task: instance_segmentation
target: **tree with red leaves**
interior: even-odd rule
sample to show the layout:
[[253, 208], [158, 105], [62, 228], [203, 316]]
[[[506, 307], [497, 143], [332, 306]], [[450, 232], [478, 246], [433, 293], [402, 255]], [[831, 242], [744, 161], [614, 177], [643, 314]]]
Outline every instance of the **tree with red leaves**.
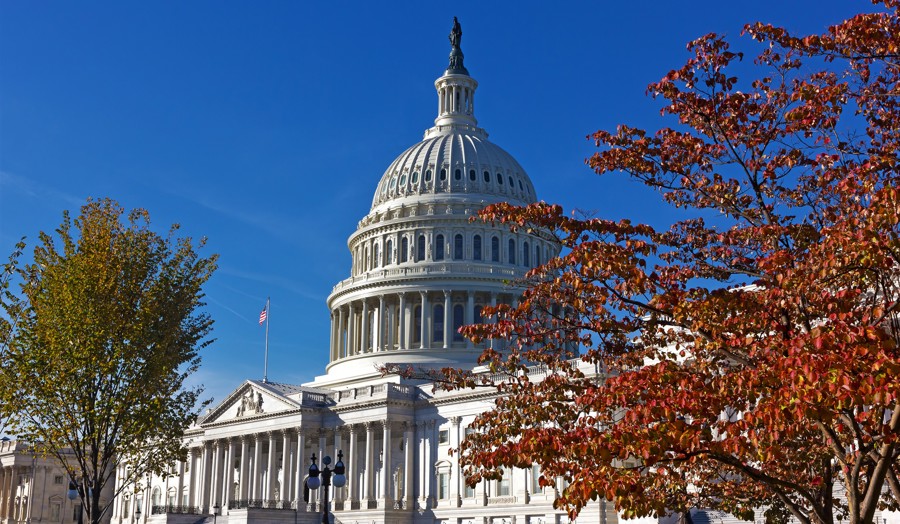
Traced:
[[445, 387], [458, 388], [488, 383], [498, 389], [496, 408], [479, 416], [459, 452], [471, 483], [500, 476], [503, 468], [540, 466], [543, 486], [562, 476], [568, 484], [557, 502], [574, 516], [589, 500], [609, 499], [627, 516], [662, 515], [701, 507], [724, 510], [750, 520], [758, 510], [775, 522], [793, 516], [799, 523], [871, 523], [878, 509], [897, 509], [900, 498], [900, 212], [900, 1], [888, 0], [882, 13], [862, 14], [834, 26], [822, 35], [795, 37], [782, 28], [753, 23], [744, 32], [764, 48], [750, 67], [759, 77], [747, 84], [731, 74], [744, 57], [714, 33], [689, 43], [692, 59], [649, 87], [649, 94], [665, 103], [661, 114], [678, 122], [653, 134], [627, 125], [591, 136], [600, 150], [587, 162], [599, 174], [622, 173], [657, 190], [665, 203], [687, 210], [690, 217], [664, 230], [627, 221], [570, 218], [557, 206], [539, 203], [521, 209], [500, 203], [483, 210], [481, 219], [557, 234], [563, 254], [529, 273], [527, 290], [518, 303], [489, 309], [490, 322], [462, 329], [472, 339], [506, 338], [511, 349], [485, 352], [481, 357], [491, 375], [444, 369]]

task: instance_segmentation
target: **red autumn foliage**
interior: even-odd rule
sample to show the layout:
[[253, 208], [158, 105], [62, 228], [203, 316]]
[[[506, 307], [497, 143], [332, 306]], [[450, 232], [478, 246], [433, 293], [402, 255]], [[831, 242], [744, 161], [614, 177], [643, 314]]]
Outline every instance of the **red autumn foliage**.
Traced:
[[731, 73], [744, 58], [714, 33], [689, 43], [692, 59], [649, 87], [649, 94], [665, 103], [661, 115], [678, 123], [653, 133], [627, 126], [592, 134], [599, 151], [587, 162], [600, 175], [628, 176], [657, 190], [663, 201], [695, 216], [663, 230], [626, 221], [570, 218], [557, 206], [540, 203], [522, 209], [499, 203], [482, 211], [481, 219], [557, 234], [563, 253], [528, 274], [528, 288], [516, 306], [497, 305], [491, 323], [463, 328], [469, 338], [509, 338], [510, 350], [485, 352], [481, 361], [495, 373], [489, 376], [444, 369], [445, 388], [469, 387], [489, 379], [500, 395], [496, 408], [481, 415], [459, 451], [472, 483], [499, 475], [500, 468], [540, 466], [546, 486], [563, 476], [569, 485], [558, 501], [574, 514], [590, 500], [606, 497], [628, 516], [661, 514], [698, 507], [721, 509], [746, 518], [761, 507], [788, 513], [802, 523], [871, 522], [877, 508], [897, 508], [900, 501], [900, 230], [900, 13], [897, 0], [884, 1], [885, 12], [862, 14], [829, 28], [826, 34], [797, 37], [778, 27], [750, 24], [744, 31], [763, 48], [750, 67], [758, 77], [748, 84]]

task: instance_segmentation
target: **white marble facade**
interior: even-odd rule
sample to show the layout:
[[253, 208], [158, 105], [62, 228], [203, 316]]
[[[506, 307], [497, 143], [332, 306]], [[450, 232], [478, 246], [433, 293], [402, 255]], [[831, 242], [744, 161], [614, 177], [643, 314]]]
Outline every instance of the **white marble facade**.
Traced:
[[[29, 444], [19, 441], [4, 439], [0, 441], [0, 524], [27, 523], [65, 524], [77, 522], [81, 502], [68, 500], [69, 478], [65, 471], [56, 460], [34, 451]], [[101, 497], [101, 505], [112, 497], [112, 485], [107, 485]], [[111, 513], [107, 513], [101, 520], [104, 524], [109, 522]]]
[[[552, 508], [556, 489], [537, 487], [533, 470], [511, 470], [503, 481], [483, 482], [474, 489], [465, 487], [457, 460], [448, 450], [458, 446], [474, 416], [492, 406], [492, 392], [478, 391], [456, 393], [434, 392], [432, 386], [379, 375], [375, 365], [391, 362], [421, 367], [473, 366], [482, 349], [456, 333], [459, 326], [480, 321], [481, 306], [515, 302], [522, 290], [510, 284], [532, 267], [557, 254], [560, 247], [548, 236], [469, 220], [482, 206], [502, 200], [524, 205], [538, 200], [530, 178], [509, 153], [489, 141], [474, 117], [474, 95], [478, 84], [463, 66], [459, 45], [451, 49], [451, 65], [435, 83], [438, 94], [438, 116], [421, 141], [407, 149], [389, 166], [375, 188], [372, 206], [348, 241], [352, 257], [351, 276], [336, 285], [328, 300], [331, 316], [330, 362], [323, 375], [307, 385], [291, 385], [248, 380], [186, 433], [191, 455], [169, 478], [146, 478], [143, 490], [118, 497], [113, 512], [113, 523], [222, 521], [228, 524], [250, 522], [321, 522], [321, 488], [310, 497], [304, 488], [311, 454], [335, 456], [342, 450], [349, 483], [333, 492], [334, 523], [529, 524], [567, 522], [563, 512]], [[609, 523], [617, 518], [600, 504], [585, 511], [579, 522]]]

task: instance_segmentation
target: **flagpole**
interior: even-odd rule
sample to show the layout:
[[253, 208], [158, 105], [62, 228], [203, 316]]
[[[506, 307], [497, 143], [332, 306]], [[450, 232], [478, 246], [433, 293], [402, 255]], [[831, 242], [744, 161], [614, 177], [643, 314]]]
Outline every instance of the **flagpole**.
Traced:
[[266, 308], [266, 322], [265, 345], [264, 370], [263, 384], [267, 382], [267, 372], [268, 350], [268, 343], [269, 321], [269, 315], [270, 299], [271, 298], [267, 297]]

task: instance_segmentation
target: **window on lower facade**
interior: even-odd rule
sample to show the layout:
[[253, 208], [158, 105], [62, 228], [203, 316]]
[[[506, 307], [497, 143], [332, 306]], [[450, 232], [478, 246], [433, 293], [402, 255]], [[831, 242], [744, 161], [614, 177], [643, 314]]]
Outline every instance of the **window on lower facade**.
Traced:
[[449, 484], [450, 476], [449, 472], [440, 472], [438, 475], [438, 499], [449, 499]]
[[50, 508], [50, 520], [59, 522], [61, 506], [59, 502], [52, 502]]
[[541, 472], [539, 464], [533, 464], [531, 468], [531, 493], [539, 493], [543, 491], [540, 485]]
[[441, 444], [448, 444], [449, 442], [449, 430], [447, 429], [440, 429], [439, 432], [438, 443]]
[[511, 492], [511, 483], [510, 474], [503, 470], [500, 472], [503, 476], [499, 481], [498, 479], [497, 494], [499, 496], [509, 496]]
[[464, 497], [468, 498], [472, 498], [475, 497], [475, 487], [466, 484], [464, 493]]

